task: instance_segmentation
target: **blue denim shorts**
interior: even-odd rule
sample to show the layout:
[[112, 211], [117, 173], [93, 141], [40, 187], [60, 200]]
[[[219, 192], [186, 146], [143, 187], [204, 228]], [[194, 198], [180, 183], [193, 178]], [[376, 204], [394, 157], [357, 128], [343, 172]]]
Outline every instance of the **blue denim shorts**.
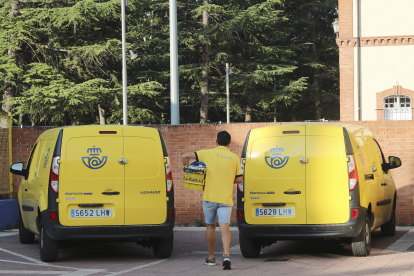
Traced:
[[225, 223], [230, 224], [230, 221], [232, 209], [233, 206], [224, 204], [217, 203], [206, 201], [203, 200], [203, 210], [205, 218], [205, 223], [208, 224], [215, 224], [216, 222], [216, 216], [218, 216], [218, 219], [219, 223]]

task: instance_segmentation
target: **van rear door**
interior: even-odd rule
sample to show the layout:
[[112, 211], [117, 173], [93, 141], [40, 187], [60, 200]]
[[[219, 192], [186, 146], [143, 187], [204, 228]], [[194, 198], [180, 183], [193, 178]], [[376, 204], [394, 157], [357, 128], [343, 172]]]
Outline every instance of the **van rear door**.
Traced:
[[305, 144], [306, 130], [305, 126], [295, 125], [271, 127], [252, 130], [250, 134], [247, 152], [245, 168], [245, 185], [244, 190], [245, 208], [245, 218], [247, 223], [252, 224], [306, 224], [306, 196], [305, 173], [306, 159]]
[[119, 158], [124, 158], [123, 135], [121, 127], [101, 126], [87, 126], [81, 127], [65, 128], [63, 133], [59, 177], [59, 219], [61, 224], [67, 226], [124, 225], [124, 199], [125, 195], [124, 184], [124, 165], [119, 163]]
[[306, 153], [308, 161], [306, 165], [306, 196], [307, 218], [307, 224], [335, 224], [348, 222], [349, 216], [349, 189], [346, 152], [344, 138], [343, 128], [337, 126], [315, 125], [306, 125]]
[[125, 156], [127, 160], [125, 167], [125, 225], [160, 224], [165, 222], [167, 215], [166, 175], [165, 177], [164, 159], [161, 141], [158, 131], [152, 128], [136, 127], [124, 127], [124, 138]]

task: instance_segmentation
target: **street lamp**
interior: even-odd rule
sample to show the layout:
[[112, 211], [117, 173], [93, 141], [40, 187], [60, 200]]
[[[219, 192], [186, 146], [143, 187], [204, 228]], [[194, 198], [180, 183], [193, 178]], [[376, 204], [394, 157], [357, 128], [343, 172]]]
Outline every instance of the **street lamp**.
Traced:
[[230, 122], [230, 118], [229, 103], [229, 75], [235, 73], [230, 69], [229, 71], [229, 63], [226, 63], [226, 88], [227, 104], [227, 124], [231, 123]]
[[334, 30], [334, 34], [335, 32], [337, 39], [339, 36], [339, 19], [337, 18], [333, 21], [332, 25]]

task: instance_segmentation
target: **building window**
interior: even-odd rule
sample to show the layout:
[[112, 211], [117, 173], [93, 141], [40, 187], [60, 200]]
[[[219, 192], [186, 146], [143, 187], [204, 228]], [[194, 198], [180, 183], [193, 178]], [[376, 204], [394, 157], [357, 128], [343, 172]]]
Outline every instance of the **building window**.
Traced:
[[403, 95], [392, 95], [385, 98], [384, 99], [384, 120], [412, 120], [412, 104], [411, 97], [410, 97]]

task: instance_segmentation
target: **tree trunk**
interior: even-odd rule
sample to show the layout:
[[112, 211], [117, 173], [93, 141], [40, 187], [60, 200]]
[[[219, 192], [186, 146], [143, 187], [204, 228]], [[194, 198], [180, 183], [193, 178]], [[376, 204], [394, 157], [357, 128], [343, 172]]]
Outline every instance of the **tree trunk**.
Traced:
[[[201, 95], [200, 118], [200, 122], [203, 123], [207, 123], [208, 121], [208, 100], [209, 96], [208, 93], [208, 69], [209, 61], [208, 56], [209, 54], [208, 41], [205, 37], [203, 41], [202, 62], [203, 69], [202, 72], [202, 80]], [[209, 21], [209, 15], [207, 9], [203, 9], [203, 28], [205, 31], [208, 27]], [[209, 0], [203, 0], [204, 3], [207, 4]]]
[[[2, 108], [6, 113], [7, 114], [12, 111], [13, 107], [8, 101], [13, 98], [16, 93], [16, 81], [15, 77], [12, 77], [12, 79], [6, 78], [5, 81], [5, 90], [3, 96], [4, 103], [2, 107]], [[17, 55], [17, 51], [11, 47], [14, 47], [13, 38], [10, 37], [9, 47], [8, 51], [8, 55], [12, 57], [12, 58], [16, 63]], [[11, 14], [15, 17], [19, 15], [19, 1], [17, 0], [11, 0]], [[7, 71], [6, 76], [12, 73]]]
[[315, 97], [316, 117], [317, 120], [322, 119], [322, 113], [320, 95], [320, 91], [319, 78], [317, 75], [317, 71], [315, 68], [314, 73], [314, 81], [313, 85], [315, 93]]
[[[315, 115], [316, 119], [318, 120], [322, 118], [322, 114], [320, 96], [320, 89], [318, 73], [318, 69], [313, 69], [313, 76], [314, 80], [313, 84], [315, 100], [315, 106], [316, 110]], [[312, 49], [314, 53], [314, 62], [317, 63], [318, 61], [318, 51], [316, 43], [316, 37], [317, 37], [315, 25], [313, 25], [312, 29], [314, 41], [313, 42]], [[312, 14], [312, 19], [315, 20], [315, 18]]]
[[245, 118], [245, 122], [251, 122], [252, 120], [252, 112], [253, 112], [252, 110], [253, 102], [251, 98], [248, 98], [248, 102], [246, 107]]
[[98, 105], [99, 114], [100, 124], [101, 125], [105, 125], [105, 110], [100, 107], [102, 106]]

